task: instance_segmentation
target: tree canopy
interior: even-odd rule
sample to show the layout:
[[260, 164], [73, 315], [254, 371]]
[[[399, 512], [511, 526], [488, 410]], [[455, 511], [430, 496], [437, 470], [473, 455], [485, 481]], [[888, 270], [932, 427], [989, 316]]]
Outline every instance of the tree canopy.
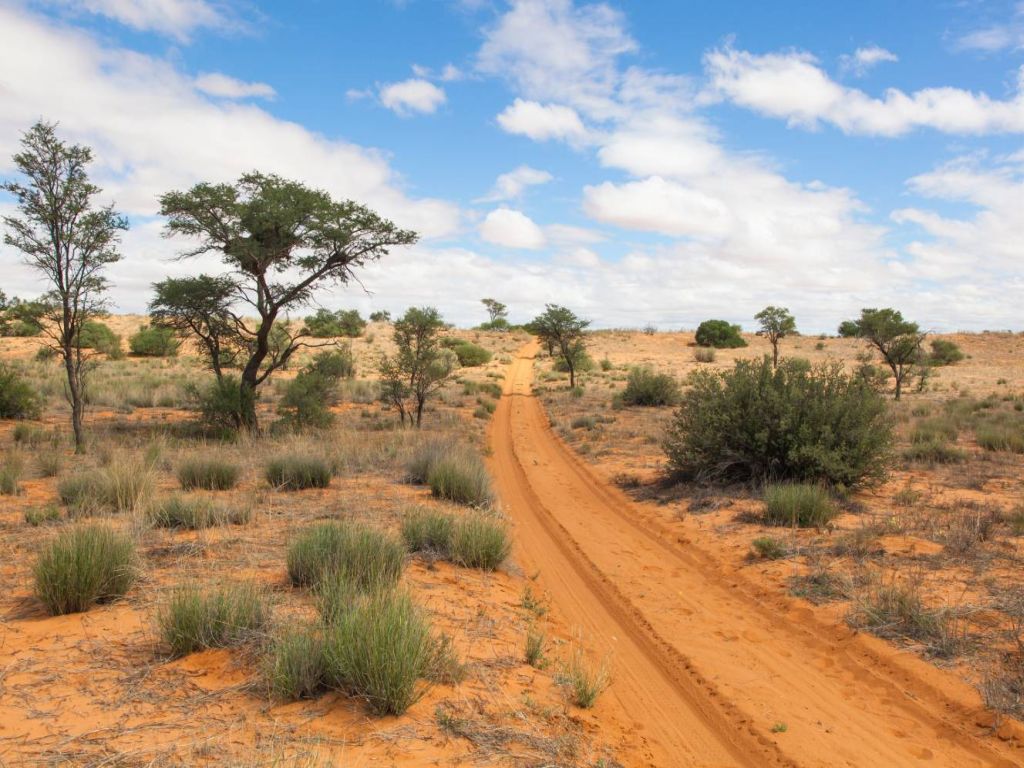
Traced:
[[568, 308], [547, 303], [545, 311], [531, 322], [528, 327], [549, 349], [559, 355], [570, 375], [570, 386], [575, 387], [578, 364], [585, 354], [585, 332], [591, 321], [580, 318]]
[[777, 367], [779, 358], [779, 343], [781, 339], [797, 332], [795, 319], [788, 309], [770, 305], [754, 316], [759, 323], [758, 335], [766, 336], [772, 346], [773, 352], [773, 366]]
[[918, 324], [905, 320], [900, 312], [891, 308], [866, 308], [861, 311], [860, 318], [852, 322], [857, 328], [856, 336], [865, 339], [881, 356], [892, 372], [895, 380], [895, 399], [899, 401], [904, 384], [915, 372], [923, 357], [922, 346], [926, 334], [920, 331]]

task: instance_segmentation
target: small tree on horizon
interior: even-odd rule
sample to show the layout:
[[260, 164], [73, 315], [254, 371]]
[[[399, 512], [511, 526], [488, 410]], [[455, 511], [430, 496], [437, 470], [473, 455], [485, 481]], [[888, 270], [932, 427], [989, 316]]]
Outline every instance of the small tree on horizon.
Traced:
[[410, 425], [421, 427], [424, 407], [430, 395], [439, 390], [458, 367], [458, 359], [453, 351], [442, 346], [440, 342], [440, 332], [446, 326], [438, 311], [434, 307], [408, 308], [402, 317], [395, 321], [393, 337], [397, 350], [394, 355], [383, 354], [378, 367], [381, 375], [382, 398], [393, 405], [398, 411], [403, 427], [408, 416]]
[[547, 303], [545, 311], [529, 324], [529, 330], [537, 336], [548, 347], [549, 351], [558, 352], [570, 375], [570, 387], [575, 387], [577, 366], [585, 353], [585, 331], [592, 321], [581, 319], [566, 307]]
[[34, 322], [47, 339], [47, 346], [57, 352], [63, 363], [66, 375], [66, 395], [70, 404], [76, 454], [85, 452], [84, 414], [89, 353], [83, 353], [81, 331], [88, 322], [107, 313], [107, 267], [121, 259], [118, 249], [121, 231], [128, 229], [127, 220], [110, 205], [95, 207], [100, 188], [90, 182], [86, 168], [94, 158], [89, 146], [67, 144], [57, 136], [55, 124], [39, 121], [22, 136], [21, 149], [13, 158], [15, 167], [25, 178], [25, 183], [7, 181], [0, 188], [14, 196], [19, 216], [4, 216], [4, 242], [24, 253], [26, 264], [43, 276], [49, 287], [25, 319]]
[[[183, 235], [199, 242], [181, 254], [184, 259], [208, 253], [218, 253], [230, 272], [223, 277], [231, 281], [230, 300], [219, 311], [232, 320], [227, 333], [233, 345], [242, 350], [238, 426], [253, 430], [258, 428], [255, 405], [257, 388], [278, 370], [286, 366], [292, 355], [302, 347], [319, 346], [308, 342], [303, 328], [292, 334], [279, 323], [292, 310], [309, 305], [316, 290], [337, 283], [346, 284], [356, 276], [354, 270], [389, 253], [389, 247], [416, 243], [417, 233], [403, 229], [354, 201], [334, 201], [327, 192], [276, 176], [251, 171], [232, 184], [199, 183], [186, 192], [171, 191], [161, 197], [161, 213], [167, 217], [165, 236]], [[243, 306], [255, 315], [255, 322], [246, 322], [231, 306]]]
[[878, 309], [866, 308], [861, 310], [861, 317], [854, 322], [857, 328], [857, 337], [864, 339], [877, 350], [892, 372], [895, 380], [895, 399], [900, 400], [903, 386], [915, 373], [923, 358], [922, 344], [927, 334], [920, 331], [918, 324], [904, 320], [900, 312], [891, 308]]
[[773, 367], [777, 367], [779, 360], [779, 344], [782, 338], [793, 334], [797, 332], [795, 319], [788, 309], [783, 307], [777, 307], [770, 305], [754, 316], [760, 323], [760, 328], [756, 334], [767, 337], [772, 347], [773, 353]]
[[508, 312], [507, 305], [492, 298], [484, 298], [481, 301], [489, 315], [489, 320], [487, 324], [488, 328], [497, 328], [507, 326], [507, 316]]

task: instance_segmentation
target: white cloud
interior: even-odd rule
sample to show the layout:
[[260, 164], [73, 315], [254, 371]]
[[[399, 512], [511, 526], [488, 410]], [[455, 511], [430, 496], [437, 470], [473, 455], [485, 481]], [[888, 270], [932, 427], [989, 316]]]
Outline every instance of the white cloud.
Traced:
[[723, 201], [699, 189], [666, 180], [658, 175], [641, 180], [622, 184], [608, 182], [584, 188], [584, 211], [596, 220], [626, 228], [649, 231], [675, 236], [706, 237], [721, 237], [727, 234], [733, 226], [729, 209]]
[[1002, 22], [988, 25], [973, 30], [959, 37], [955, 42], [955, 47], [961, 50], [973, 50], [985, 53], [991, 53], [1006, 49], [1018, 49], [1024, 46], [1024, 2], [1017, 2], [1014, 7], [1009, 18]]
[[909, 94], [894, 88], [887, 89], [883, 98], [873, 98], [861, 90], [845, 87], [832, 80], [811, 54], [800, 52], [777, 53], [761, 55], [725, 48], [709, 52], [704, 59], [711, 93], [767, 116], [786, 119], [791, 125], [814, 129], [822, 122], [831, 123], [846, 133], [889, 136], [901, 135], [918, 128], [928, 128], [952, 134], [1024, 133], [1024, 94], [1019, 90], [1008, 100], [994, 99], [985, 94], [949, 87], [925, 88]]
[[402, 116], [406, 116], [413, 113], [431, 114], [446, 102], [446, 94], [442, 89], [427, 80], [414, 78], [400, 82], [383, 85], [379, 91], [379, 97], [382, 105]]
[[529, 187], [544, 184], [549, 182], [554, 178], [549, 172], [522, 165], [509, 172], [499, 175], [493, 188], [485, 197], [481, 198], [481, 202], [494, 202], [517, 199]]
[[576, 111], [569, 107], [553, 104], [546, 105], [518, 98], [497, 117], [498, 124], [507, 132], [526, 136], [537, 141], [543, 141], [551, 139], [566, 140], [572, 142], [580, 142], [587, 138], [588, 133]]
[[534, 221], [520, 211], [504, 207], [500, 207], [488, 213], [479, 228], [480, 236], [484, 241], [509, 248], [534, 250], [544, 247], [546, 239], [542, 230]]
[[233, 99], [255, 98], [272, 99], [276, 96], [275, 90], [268, 84], [257, 82], [247, 82], [239, 80], [221, 73], [203, 73], [195, 79], [195, 85], [198, 90], [212, 96]]
[[[253, 104], [211, 99], [198, 90], [193, 80], [161, 59], [99, 43], [87, 34], [72, 31], [31, 14], [0, 5], [0, 25], [6, 40], [0, 51], [0, 175], [12, 172], [11, 156], [17, 149], [21, 133], [40, 117], [60, 122], [60, 133], [71, 141], [87, 143], [95, 149], [94, 178], [121, 211], [133, 217], [133, 228], [125, 238], [125, 260], [112, 269], [115, 302], [127, 309], [140, 310], [148, 298], [148, 283], [176, 269], [197, 270], [202, 264], [175, 265], [164, 262], [180, 245], [155, 236], [159, 194], [203, 181], [228, 181], [253, 168], [301, 180], [343, 198], [359, 200], [428, 238], [453, 234], [462, 225], [459, 207], [438, 199], [410, 197], [383, 154], [336, 137], [328, 137], [276, 117]], [[29, 280], [17, 254], [0, 245], [0, 271], [7, 280]], [[34, 53], [47, 50], [45, 58]]]
[[84, 12], [105, 16], [134, 29], [155, 32], [186, 42], [194, 31], [205, 28], [227, 30], [241, 28], [243, 24], [226, 3], [206, 0], [46, 0], [51, 4], [66, 8], [74, 12]]
[[879, 64], [889, 62], [897, 62], [900, 58], [894, 53], [878, 46], [870, 46], [856, 49], [853, 54], [844, 55], [840, 57], [840, 64], [843, 70], [850, 72], [857, 76], [863, 76], [871, 69]]

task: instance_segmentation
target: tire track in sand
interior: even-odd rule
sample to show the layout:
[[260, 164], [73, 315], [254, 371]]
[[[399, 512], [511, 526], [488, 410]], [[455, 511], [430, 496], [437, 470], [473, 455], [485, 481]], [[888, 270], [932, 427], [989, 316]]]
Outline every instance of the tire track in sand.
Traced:
[[[915, 664], [887, 658], [888, 649], [841, 628], [821, 626], [807, 610], [738, 582], [736, 573], [723, 573], [712, 560], [675, 541], [669, 532], [643, 517], [627, 497], [595, 476], [552, 432], [542, 405], [531, 393], [536, 342], [521, 349], [510, 368], [491, 428], [491, 466], [502, 502], [514, 522], [519, 561], [540, 572], [540, 580], [561, 615], [601, 652], [610, 654], [614, 681], [608, 693], [629, 717], [642, 745], [640, 760], [656, 766], [869, 765], [1020, 766], [1016, 749], [978, 734], [957, 697], [945, 695], [943, 674], [919, 676]], [[787, 733], [775, 735], [768, 731], [774, 721], [787, 722]]]

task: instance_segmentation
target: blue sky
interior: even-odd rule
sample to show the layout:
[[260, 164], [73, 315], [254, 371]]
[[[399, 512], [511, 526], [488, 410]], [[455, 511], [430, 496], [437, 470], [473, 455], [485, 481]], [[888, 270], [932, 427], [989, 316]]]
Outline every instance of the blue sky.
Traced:
[[[892, 305], [934, 330], [1019, 328], [1024, 154], [1024, 96], [1021, 91], [1024, 5], [1010, 2], [713, 3], [646, 2], [588, 3], [565, 0], [371, 0], [356, 3], [207, 0], [0, 0], [0, 175], [8, 175], [20, 132], [39, 117], [60, 121], [62, 134], [96, 147], [95, 177], [133, 223], [113, 274], [115, 303], [124, 311], [143, 310], [150, 282], [168, 274], [218, 269], [215, 259], [188, 265], [171, 261], [176, 244], [161, 238], [156, 195], [203, 180], [226, 181], [251, 168], [274, 171], [361, 201], [424, 234], [420, 244], [368, 268], [364, 281], [372, 296], [353, 286], [319, 296], [325, 306], [400, 311], [410, 304], [435, 304], [455, 323], [479, 323], [483, 295], [506, 300], [515, 319], [527, 319], [547, 302], [566, 303], [602, 326], [692, 327], [712, 315], [745, 324], [768, 302], [790, 306], [804, 331], [829, 330], [863, 306]], [[10, 248], [0, 246], [1, 286], [9, 294], [31, 295], [41, 288]]]

